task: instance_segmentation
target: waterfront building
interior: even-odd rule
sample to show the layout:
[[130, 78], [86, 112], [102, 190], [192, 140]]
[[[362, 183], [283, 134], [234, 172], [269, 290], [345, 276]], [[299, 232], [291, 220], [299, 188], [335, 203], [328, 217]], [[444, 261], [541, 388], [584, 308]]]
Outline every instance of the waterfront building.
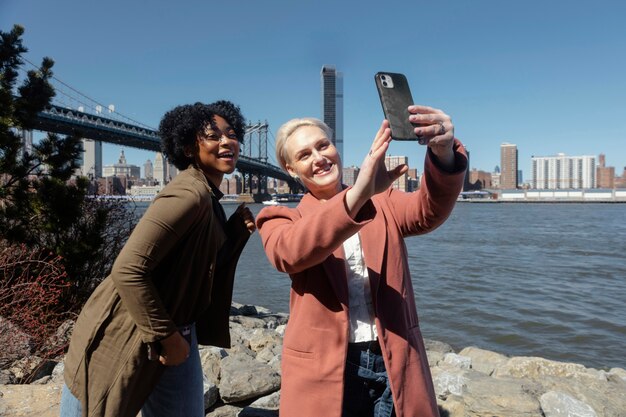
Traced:
[[242, 176], [235, 174], [227, 178], [225, 177], [219, 187], [220, 191], [224, 194], [241, 194], [243, 191], [243, 187]]
[[333, 131], [333, 136], [332, 141], [341, 156], [342, 160], [345, 160], [343, 150], [343, 74], [337, 71], [334, 65], [324, 65], [321, 70], [322, 96], [322, 119]]
[[81, 175], [91, 179], [95, 179], [103, 177], [102, 152], [102, 142], [89, 139], [82, 139], [82, 149], [81, 158], [79, 161], [79, 167], [76, 173], [77, 175]]
[[151, 185], [153, 186], [145, 185], [138, 186], [132, 185], [129, 190], [127, 194], [135, 199], [140, 200], [151, 200], [163, 189], [163, 185]]
[[469, 181], [475, 189], [485, 189], [485, 188], [489, 189], [494, 188], [492, 178], [494, 174], [474, 168], [469, 172]]
[[167, 160], [166, 169], [166, 183], [168, 183], [178, 175], [179, 171], [173, 164], [168, 161]]
[[501, 152], [501, 165], [500, 188], [505, 189], [516, 189], [518, 186], [518, 152], [516, 144], [504, 143], [500, 146]]
[[154, 168], [153, 171], [153, 177], [157, 182], [158, 184], [162, 185], [166, 185], [166, 168], [164, 158], [161, 152], [157, 152], [155, 156]]
[[597, 188], [606, 188], [611, 189], [615, 187], [615, 167], [607, 167], [605, 164], [605, 154], [600, 154], [598, 158], [598, 164], [596, 176], [597, 178]]
[[97, 180], [97, 195], [125, 195], [128, 184], [128, 178], [124, 176], [117, 177], [115, 176], [109, 176], [111, 177], [99, 178]]
[[349, 167], [343, 168], [343, 173], [342, 182], [347, 185], [349, 186], [353, 186], [354, 185], [359, 173], [360, 169], [354, 165]]
[[112, 165], [105, 165], [104, 170], [103, 177], [123, 177], [136, 179], [140, 179], [140, 167], [127, 163], [124, 153], [124, 150], [121, 150], [121, 153], [117, 163]]
[[[398, 166], [405, 163], [408, 167], [408, 157], [404, 156], [385, 156], [385, 165], [388, 170], [391, 170]], [[408, 182], [408, 174], [404, 173], [397, 179], [393, 182], [392, 187], [402, 191], [409, 191]]]
[[498, 189], [499, 187], [500, 189], [501, 179], [501, 172], [497, 171], [495, 171], [491, 174], [492, 188]]
[[587, 189], [596, 187], [596, 156], [568, 156], [561, 153], [555, 156], [543, 157], [532, 157], [532, 175], [531, 188], [536, 189]]
[[268, 187], [267, 192], [270, 194], [289, 194], [291, 190], [290, 189], [289, 183], [285, 181], [272, 178], [268, 178]]
[[148, 159], [144, 164], [144, 178], [148, 180], [153, 179], [154, 177], [154, 170], [153, 166], [152, 161]]
[[624, 167], [623, 171], [621, 176], [616, 176], [615, 178], [615, 182], [614, 184], [615, 188], [626, 188], [626, 167]]
[[411, 192], [415, 191], [419, 189], [419, 184], [420, 178], [417, 169], [412, 168], [414, 169], [409, 169], [407, 172], [407, 186], [408, 190], [407, 191]]

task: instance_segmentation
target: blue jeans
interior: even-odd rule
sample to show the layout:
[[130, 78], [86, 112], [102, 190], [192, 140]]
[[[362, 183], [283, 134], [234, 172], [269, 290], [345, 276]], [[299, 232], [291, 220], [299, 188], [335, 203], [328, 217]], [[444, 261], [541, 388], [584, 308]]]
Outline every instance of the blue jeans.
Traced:
[[[158, 383], [141, 409], [142, 417], [204, 417], [204, 399], [203, 376], [195, 328], [192, 324], [192, 340], [189, 358], [179, 366], [170, 366], [166, 368]], [[79, 400], [70, 392], [66, 385], [63, 386], [60, 408], [60, 417], [81, 417], [82, 406]]]
[[344, 377], [344, 391], [342, 417], [390, 417], [395, 416], [392, 394], [383, 358], [379, 353], [359, 345], [350, 343], [348, 348], [348, 352]]

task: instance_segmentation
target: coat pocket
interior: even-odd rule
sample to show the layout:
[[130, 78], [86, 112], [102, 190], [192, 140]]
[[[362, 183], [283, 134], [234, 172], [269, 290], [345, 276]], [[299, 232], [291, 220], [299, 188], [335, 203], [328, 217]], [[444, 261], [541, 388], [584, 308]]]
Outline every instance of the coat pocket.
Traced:
[[313, 352], [307, 352], [293, 349], [286, 346], [283, 346], [283, 355], [288, 356], [304, 359], [314, 359], [315, 355]]

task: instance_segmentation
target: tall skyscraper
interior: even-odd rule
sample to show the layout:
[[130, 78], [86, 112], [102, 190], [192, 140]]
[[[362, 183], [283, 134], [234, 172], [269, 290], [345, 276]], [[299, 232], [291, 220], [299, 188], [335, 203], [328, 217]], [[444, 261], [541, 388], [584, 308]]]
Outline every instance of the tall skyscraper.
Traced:
[[32, 153], [33, 143], [33, 134], [32, 130], [23, 130], [21, 131], [22, 141], [22, 151], [25, 153], [31, 154]]
[[501, 167], [500, 188], [505, 189], [514, 189], [518, 187], [518, 152], [516, 144], [503, 143], [501, 146]]
[[335, 66], [329, 65], [324, 65], [321, 70], [322, 96], [322, 120], [333, 130], [334, 136], [332, 140], [339, 153], [343, 160], [345, 160], [343, 153], [343, 73], [336, 71]]
[[163, 156], [160, 152], [157, 152], [155, 156], [154, 170], [153, 175], [154, 179], [163, 187], [166, 183], [166, 165]]
[[153, 179], [154, 177], [154, 168], [151, 160], [148, 159], [144, 164], [144, 178], [147, 179]]
[[95, 179], [103, 177], [102, 152], [102, 142], [89, 139], [82, 139], [82, 144], [83, 148], [82, 159], [80, 162], [80, 174], [89, 178]]

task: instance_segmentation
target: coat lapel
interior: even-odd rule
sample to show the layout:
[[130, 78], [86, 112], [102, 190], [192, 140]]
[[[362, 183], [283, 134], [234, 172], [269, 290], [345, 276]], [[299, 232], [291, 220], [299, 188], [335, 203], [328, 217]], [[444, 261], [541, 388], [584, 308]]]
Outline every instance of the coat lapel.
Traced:
[[[330, 283], [337, 297], [346, 310], [348, 306], [348, 295], [347, 278], [345, 268], [345, 255], [343, 245], [339, 245], [338, 247], [322, 264], [327, 275], [330, 279]], [[297, 208], [303, 218], [304, 217], [315, 212], [319, 207], [323, 203], [318, 200], [309, 193], [306, 193]], [[334, 280], [332, 277], [336, 277]]]
[[375, 204], [378, 215], [369, 223], [360, 230], [360, 235], [365, 261], [368, 271], [372, 292], [374, 299], [380, 283], [380, 278], [382, 271], [384, 254], [387, 241], [387, 222], [384, 213], [379, 205]]

